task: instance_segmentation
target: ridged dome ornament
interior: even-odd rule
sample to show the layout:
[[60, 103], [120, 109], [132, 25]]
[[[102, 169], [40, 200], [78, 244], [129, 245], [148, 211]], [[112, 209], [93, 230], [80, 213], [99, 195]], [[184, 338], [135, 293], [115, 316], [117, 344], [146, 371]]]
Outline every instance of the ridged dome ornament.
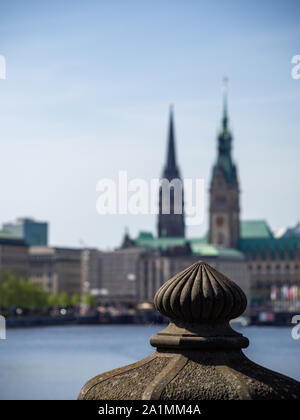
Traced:
[[98, 375], [86, 383], [79, 394], [79, 399], [102, 400], [112, 399], [117, 400], [191, 400], [288, 399], [300, 399], [300, 382], [267, 369], [254, 363], [245, 357], [241, 349], [248, 346], [249, 340], [230, 328], [229, 321], [241, 315], [246, 308], [247, 303], [245, 294], [237, 285], [207, 264], [200, 261], [170, 279], [156, 293], [154, 303], [157, 310], [171, 320], [167, 328], [150, 338], [150, 343], [157, 348], [152, 355], [136, 363]]
[[167, 328], [150, 339], [151, 345], [158, 347], [188, 347], [214, 348], [218, 347], [229, 348], [242, 348], [247, 347], [249, 343], [248, 339], [234, 331], [229, 324], [230, 320], [238, 317], [245, 311], [247, 304], [246, 296], [239, 286], [205, 263], [197, 262], [165, 283], [157, 292], [154, 299], [155, 306], [158, 311], [169, 318], [171, 322]]

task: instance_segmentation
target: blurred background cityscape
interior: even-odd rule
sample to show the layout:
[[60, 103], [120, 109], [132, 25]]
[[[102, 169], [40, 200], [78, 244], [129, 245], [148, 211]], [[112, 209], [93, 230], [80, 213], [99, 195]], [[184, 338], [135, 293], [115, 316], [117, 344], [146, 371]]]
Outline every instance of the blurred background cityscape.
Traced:
[[[0, 238], [1, 291], [0, 298], [3, 313], [14, 319], [8, 321], [10, 325], [46, 323], [85, 322], [140, 322], [158, 319], [153, 304], [154, 294], [165, 281], [201, 258], [238, 283], [247, 294], [249, 303], [247, 314], [251, 323], [290, 324], [291, 314], [300, 310], [300, 224], [273, 232], [266, 220], [240, 220], [240, 185], [237, 166], [232, 159], [232, 136], [229, 126], [227, 88], [223, 92], [223, 113], [217, 140], [217, 157], [212, 169], [209, 193], [209, 228], [207, 234], [198, 238], [186, 236], [185, 211], [175, 215], [175, 194], [171, 187], [169, 198], [163, 195], [161, 186], [158, 196], [159, 212], [157, 219], [157, 233], [142, 230], [136, 237], [131, 237], [127, 229], [120, 240], [120, 245], [113, 250], [107, 251], [95, 248], [52, 247], [48, 245], [48, 222], [37, 221], [31, 218], [20, 218], [13, 222], [3, 223]], [[167, 154], [161, 177], [170, 181], [181, 178], [176, 152], [174, 109], [170, 107], [167, 142]], [[21, 319], [26, 315], [54, 315], [56, 319]], [[164, 214], [163, 209], [170, 199], [170, 214]], [[184, 210], [184, 188], [181, 189], [181, 198]], [[75, 315], [84, 316], [75, 319]]]

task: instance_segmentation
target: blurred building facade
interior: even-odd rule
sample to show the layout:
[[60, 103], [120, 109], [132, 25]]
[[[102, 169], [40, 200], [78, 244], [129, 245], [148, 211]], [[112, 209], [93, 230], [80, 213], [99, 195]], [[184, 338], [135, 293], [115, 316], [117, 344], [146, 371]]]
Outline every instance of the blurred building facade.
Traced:
[[82, 294], [91, 293], [102, 303], [115, 304], [119, 303], [130, 304], [136, 304], [138, 300], [137, 289], [138, 277], [137, 279], [138, 266], [141, 256], [144, 251], [142, 247], [129, 247], [106, 252], [102, 252], [98, 250], [84, 250], [82, 254]]
[[214, 268], [230, 278], [238, 284], [249, 297], [249, 275], [243, 254], [237, 252], [230, 255], [222, 255], [222, 251], [215, 249], [217, 255], [207, 256], [201, 258], [197, 255], [176, 255], [176, 253], [172, 256], [159, 253], [152, 253], [146, 252], [142, 254], [139, 263], [137, 276], [139, 280], [137, 287], [137, 293], [138, 301], [142, 301], [152, 302], [155, 294], [159, 287], [167, 280], [201, 259], [204, 260]]
[[10, 234], [18, 238], [23, 239], [26, 245], [31, 246], [48, 246], [48, 222], [43, 222], [37, 221], [31, 218], [19, 218], [14, 222], [8, 222], [3, 224], [2, 229], [2, 233], [6, 234]]
[[81, 293], [81, 289], [82, 279], [81, 274], [82, 250], [80, 249], [53, 247], [39, 246], [33, 246], [29, 248], [29, 261], [30, 271], [29, 276], [36, 284], [41, 285], [49, 293], [59, 294], [62, 292], [67, 292], [68, 294]]
[[11, 271], [21, 277], [28, 278], [30, 270], [29, 264], [29, 260], [28, 247], [25, 243], [24, 240], [9, 234], [1, 232], [0, 235], [0, 269], [7, 271]]

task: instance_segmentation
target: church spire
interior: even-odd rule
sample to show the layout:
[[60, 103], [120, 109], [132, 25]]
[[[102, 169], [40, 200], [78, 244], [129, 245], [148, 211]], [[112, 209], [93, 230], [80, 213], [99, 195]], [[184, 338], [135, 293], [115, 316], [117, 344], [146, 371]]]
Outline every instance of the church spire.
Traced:
[[222, 88], [223, 96], [223, 130], [227, 130], [228, 122], [228, 116], [227, 112], [228, 104], [227, 106], [228, 96], [228, 78], [226, 77], [224, 77], [223, 82], [223, 90]]
[[223, 107], [222, 126], [220, 132], [218, 136], [218, 160], [223, 160], [225, 156], [231, 167], [231, 149], [232, 137], [228, 127], [228, 85], [227, 87], [228, 82], [228, 78], [226, 76], [223, 80], [223, 86], [222, 90], [223, 98]]
[[[158, 234], [159, 237], [184, 237], [185, 233], [184, 210], [184, 197], [183, 186], [181, 183], [181, 189], [182, 190], [176, 193], [174, 187], [177, 181], [181, 179], [179, 169], [176, 162], [175, 143], [174, 114], [173, 106], [170, 104], [169, 119], [167, 146], [167, 156], [163, 171], [162, 178], [170, 182], [168, 191], [160, 185], [159, 196]], [[181, 202], [180, 210], [178, 212], [178, 206]], [[176, 202], [179, 198], [180, 203]], [[177, 193], [181, 195], [178, 197]]]
[[167, 168], [172, 169], [176, 167], [175, 146], [175, 141], [174, 136], [175, 138], [174, 127], [174, 113], [173, 106], [171, 103], [170, 107], [169, 116], [169, 127], [168, 140], [167, 161]]
[[174, 115], [174, 108], [172, 104], [170, 105], [169, 116], [168, 141], [167, 144], [167, 155], [166, 164], [164, 170], [164, 175], [167, 179], [179, 177], [179, 173], [176, 162], [175, 141]]

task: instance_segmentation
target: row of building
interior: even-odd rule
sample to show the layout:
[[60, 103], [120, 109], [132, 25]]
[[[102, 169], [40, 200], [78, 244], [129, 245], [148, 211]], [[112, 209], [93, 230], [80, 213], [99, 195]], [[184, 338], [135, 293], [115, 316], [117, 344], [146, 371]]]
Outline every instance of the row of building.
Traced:
[[[19, 276], [32, 279], [36, 284], [41, 285], [49, 293], [61, 294], [61, 292], [86, 294], [91, 292], [101, 303], [134, 305], [144, 302], [151, 302], [157, 289], [170, 277], [200, 259], [204, 260], [240, 285], [252, 301], [263, 301], [263, 306], [268, 303], [277, 304], [277, 308], [287, 308], [287, 300], [291, 304], [300, 297], [300, 251], [298, 247], [287, 249], [276, 245], [297, 243], [296, 233], [297, 229], [289, 230], [289, 236], [284, 236], [279, 240], [273, 237], [265, 222], [255, 222], [256, 226], [241, 225], [241, 229], [245, 238], [251, 242], [249, 235], [254, 233], [254, 229], [259, 229], [260, 235], [265, 230], [265, 239], [261, 239], [262, 245], [257, 254], [251, 249], [246, 250], [246, 254], [238, 250], [203, 243], [197, 239], [181, 240], [177, 238], [161, 240], [144, 231], [133, 241], [126, 232], [121, 248], [111, 251], [102, 251], [97, 249], [52, 247], [47, 245], [30, 245], [22, 238], [0, 233], [0, 268], [14, 272]], [[273, 246], [273, 252], [262, 247], [267, 243]], [[274, 299], [274, 289], [278, 291]], [[289, 295], [289, 288], [294, 292]], [[278, 305], [282, 299], [284, 304]], [[284, 296], [281, 290], [286, 291]]]
[[[199, 259], [199, 255], [189, 256], [185, 254], [185, 246], [176, 249], [175, 255], [152, 250], [147, 245], [127, 246], [111, 251], [101, 251], [97, 249], [88, 249], [53, 247], [45, 245], [27, 245], [23, 239], [1, 234], [0, 239], [0, 267], [5, 270], [11, 271], [19, 276], [33, 280], [36, 284], [41, 285], [49, 293], [57, 293], [66, 292], [70, 294], [79, 293], [83, 294], [90, 293], [98, 297], [100, 301], [115, 304], [119, 303], [136, 304], [144, 301], [151, 302], [157, 289], [168, 279], [173, 275]], [[243, 261], [239, 254], [230, 254], [217, 256], [212, 253], [211, 258], [205, 258], [219, 270], [241, 283], [244, 290], [248, 287], [248, 278]], [[141, 242], [148, 235], [141, 233], [140, 238]]]

